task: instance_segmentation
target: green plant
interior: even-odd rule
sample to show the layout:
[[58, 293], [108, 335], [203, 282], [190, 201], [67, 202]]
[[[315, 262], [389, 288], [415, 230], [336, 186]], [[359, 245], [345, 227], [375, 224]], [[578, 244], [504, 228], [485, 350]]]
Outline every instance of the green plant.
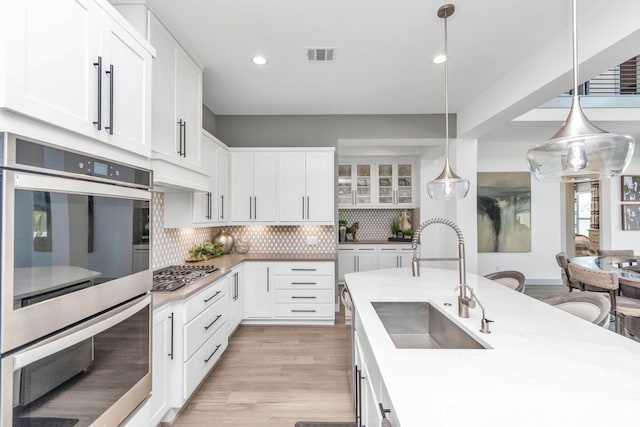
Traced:
[[345, 226], [347, 225], [347, 221], [345, 220], [339, 220], [338, 222], [339, 226]]
[[401, 231], [400, 227], [399, 220], [395, 219], [397, 220], [393, 220], [391, 224], [391, 230], [394, 235], [398, 232]]
[[205, 261], [213, 257], [222, 255], [222, 250], [224, 245], [221, 243], [213, 243], [209, 241], [206, 241], [201, 244], [195, 245], [189, 250], [191, 260], [198, 261]]
[[408, 229], [403, 231], [405, 237], [412, 236], [413, 236], [414, 232], [412, 229]]

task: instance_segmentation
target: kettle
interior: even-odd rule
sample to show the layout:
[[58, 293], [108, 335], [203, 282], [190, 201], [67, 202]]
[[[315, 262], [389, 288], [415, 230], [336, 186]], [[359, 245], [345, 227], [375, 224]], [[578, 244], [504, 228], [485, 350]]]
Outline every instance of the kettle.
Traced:
[[228, 254], [231, 250], [233, 248], [234, 240], [233, 236], [225, 230], [221, 230], [213, 239], [213, 243], [220, 243], [223, 245], [222, 250], [222, 254]]

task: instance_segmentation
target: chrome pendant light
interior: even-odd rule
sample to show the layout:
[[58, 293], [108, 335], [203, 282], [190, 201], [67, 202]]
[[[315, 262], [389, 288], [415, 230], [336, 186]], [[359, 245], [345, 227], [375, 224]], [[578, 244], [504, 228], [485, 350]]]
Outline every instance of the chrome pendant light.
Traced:
[[573, 39], [573, 98], [571, 107], [568, 117], [560, 129], [553, 135], [549, 141], [529, 150], [527, 155], [530, 171], [538, 181], [559, 182], [582, 182], [607, 178], [621, 174], [632, 158], [634, 147], [634, 139], [627, 135], [610, 133], [596, 126], [587, 119], [581, 107], [578, 90], [577, 29], [576, 0], [573, 0], [572, 7]]
[[448, 102], [448, 66], [449, 60], [448, 51], [447, 28], [447, 19], [454, 13], [455, 9], [454, 4], [445, 4], [438, 9], [437, 16], [444, 19], [445, 59], [445, 128], [445, 163], [443, 171], [435, 180], [431, 181], [427, 184], [427, 191], [430, 197], [434, 199], [447, 199], [464, 198], [468, 192], [469, 188], [469, 181], [458, 176], [451, 168], [449, 162], [449, 125]]

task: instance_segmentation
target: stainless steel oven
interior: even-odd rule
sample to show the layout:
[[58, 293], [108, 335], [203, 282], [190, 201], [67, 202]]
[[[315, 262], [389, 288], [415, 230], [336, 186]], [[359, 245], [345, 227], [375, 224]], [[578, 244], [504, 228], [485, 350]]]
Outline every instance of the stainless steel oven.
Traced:
[[[8, 427], [33, 426], [117, 426], [149, 395], [151, 387], [150, 362], [151, 348], [151, 296], [147, 294], [113, 308], [81, 323], [5, 356], [1, 360], [0, 378], [2, 383], [0, 406], [0, 425]], [[59, 384], [52, 388], [50, 384], [52, 374], [56, 376]]]
[[2, 285], [0, 307], [1, 334], [0, 350], [3, 355], [143, 294], [148, 293], [152, 283], [152, 271], [150, 265], [148, 218], [151, 195], [151, 171], [145, 170], [50, 146], [44, 143], [8, 133], [2, 133], [0, 196], [1, 227], [0, 274]]

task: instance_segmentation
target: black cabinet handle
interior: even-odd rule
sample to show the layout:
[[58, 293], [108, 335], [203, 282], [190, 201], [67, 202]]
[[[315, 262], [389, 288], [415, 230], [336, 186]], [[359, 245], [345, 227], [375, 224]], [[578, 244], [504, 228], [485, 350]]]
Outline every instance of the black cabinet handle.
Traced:
[[212, 326], [222, 317], [221, 313], [220, 315], [217, 315], [215, 319], [208, 325], [204, 326], [204, 329], [207, 330]]
[[183, 123], [182, 119], [179, 119], [178, 123], [179, 127], [178, 129], [179, 143], [178, 152], [177, 152], [181, 157], [183, 154], [183, 146], [182, 131], [183, 127], [182, 123]]
[[317, 269], [315, 268], [291, 268], [291, 271], [317, 271]]
[[212, 194], [211, 192], [207, 192], [207, 213], [206, 218], [210, 220], [212, 219]]
[[315, 310], [308, 310], [296, 309], [292, 309], [291, 312], [294, 313], [314, 313], [317, 311]]
[[250, 215], [250, 219], [253, 219], [252, 214], [252, 201], [253, 197], [250, 196], [249, 200], [250, 202], [250, 207], [249, 211]]
[[257, 198], [258, 197], [254, 196], [254, 219], [257, 219]]
[[382, 404], [383, 403], [379, 403], [379, 408], [381, 415], [382, 419], [387, 419], [386, 414], [390, 413], [392, 411], [389, 409], [385, 409]]
[[314, 296], [291, 296], [291, 299], [315, 299], [318, 297]]
[[213, 299], [214, 298], [222, 292], [223, 291], [216, 291], [214, 295], [208, 298], [204, 299], [204, 303], [206, 303]]
[[307, 221], [309, 219], [310, 207], [309, 196], [307, 196], [307, 202], [306, 217]]
[[113, 64], [110, 64], [109, 69], [106, 73], [109, 74], [109, 81], [110, 85], [109, 94], [109, 126], [104, 126], [109, 132], [110, 135], [113, 135], [114, 125], [113, 121], [114, 111], [114, 68]]
[[223, 219], [224, 219], [224, 195], [222, 195], [220, 196], [221, 200], [221, 213], [220, 218]]
[[269, 273], [269, 267], [267, 267], [267, 292], [271, 291], [270, 290], [270, 286]]
[[173, 311], [169, 317], [171, 320], [171, 325], [170, 346], [170, 353], [168, 353], [168, 355], [172, 361], [174, 357], [174, 315]]
[[314, 282], [291, 282], [291, 285], [315, 285], [318, 283]]
[[182, 141], [183, 139], [183, 157], [187, 158], [186, 157], [186, 152], [187, 140], [186, 138], [187, 134], [186, 130], [187, 122], [185, 121], [183, 121], [183, 131], [184, 135]]
[[215, 349], [211, 354], [209, 357], [204, 360], [205, 363], [209, 363], [208, 362], [215, 354], [221, 346], [221, 344], [218, 344]]
[[302, 196], [302, 218], [304, 221], [305, 217], [305, 198], [306, 197]]
[[97, 68], [98, 79], [97, 84], [97, 120], [92, 123], [97, 126], [97, 130], [102, 130], [102, 57], [98, 56], [98, 61], [93, 63], [93, 65], [98, 67]]

